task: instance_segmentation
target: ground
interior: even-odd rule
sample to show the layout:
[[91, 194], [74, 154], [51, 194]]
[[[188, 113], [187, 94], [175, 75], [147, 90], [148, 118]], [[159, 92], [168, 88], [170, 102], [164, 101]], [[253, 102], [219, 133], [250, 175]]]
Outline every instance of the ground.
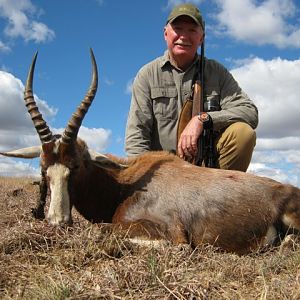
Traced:
[[38, 196], [38, 186], [31, 184], [35, 179], [25, 178], [10, 178], [0, 177], [0, 250], [0, 299], [201, 299], [300, 299], [300, 243], [292, 239], [286, 246], [271, 249], [264, 253], [254, 253], [243, 256], [221, 252], [211, 246], [204, 246], [193, 250], [188, 246], [177, 246], [166, 244], [159, 248], [138, 246], [129, 242], [126, 238], [100, 224], [90, 224], [74, 211], [74, 223], [73, 227], [57, 228], [50, 226], [47, 222], [33, 219], [30, 212]]

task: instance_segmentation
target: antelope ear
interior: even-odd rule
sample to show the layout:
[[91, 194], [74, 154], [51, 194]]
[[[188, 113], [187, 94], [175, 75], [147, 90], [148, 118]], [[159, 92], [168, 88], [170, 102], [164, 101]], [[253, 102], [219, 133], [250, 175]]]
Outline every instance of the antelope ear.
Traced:
[[12, 157], [29, 159], [36, 158], [40, 156], [42, 150], [41, 146], [33, 146], [31, 147], [23, 148], [7, 152], [0, 152], [0, 154], [5, 156]]
[[126, 165], [120, 164], [112, 160], [106, 156], [102, 154], [89, 149], [88, 152], [90, 156], [92, 163], [99, 167], [103, 168], [114, 169], [121, 169], [126, 168]]

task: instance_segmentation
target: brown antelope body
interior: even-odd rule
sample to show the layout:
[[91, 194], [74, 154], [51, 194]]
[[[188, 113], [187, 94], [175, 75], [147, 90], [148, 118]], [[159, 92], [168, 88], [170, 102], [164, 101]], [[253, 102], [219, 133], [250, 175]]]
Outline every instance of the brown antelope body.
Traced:
[[241, 172], [197, 167], [186, 162], [167, 152], [148, 152], [135, 158], [124, 160], [92, 152], [81, 139], [76, 137], [84, 116], [96, 93], [98, 77], [96, 62], [91, 51], [93, 70], [92, 82], [86, 96], [73, 115], [61, 137], [53, 135], [39, 112], [33, 97], [32, 84], [36, 55], [33, 61], [28, 77], [25, 90], [25, 102], [43, 145], [2, 153], [2, 155], [27, 158], [40, 157], [42, 177], [41, 184], [41, 195], [37, 207], [33, 211], [35, 217], [44, 219], [44, 207], [48, 188], [51, 192], [50, 203], [47, 217], [50, 223], [58, 225], [72, 222], [71, 211], [73, 206], [88, 220], [95, 222], [117, 223], [130, 230], [131, 236], [144, 237], [151, 239], [168, 239], [175, 243], [190, 243], [194, 246], [205, 243], [213, 244], [225, 250], [240, 253], [245, 253], [275, 241], [280, 233], [285, 233], [289, 229], [300, 231], [300, 189], [265, 178]]

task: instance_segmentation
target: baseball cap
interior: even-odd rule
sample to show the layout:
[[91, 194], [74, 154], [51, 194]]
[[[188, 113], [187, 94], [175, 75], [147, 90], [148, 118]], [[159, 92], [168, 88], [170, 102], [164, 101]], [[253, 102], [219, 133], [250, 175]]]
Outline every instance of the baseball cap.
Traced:
[[185, 4], [180, 4], [174, 7], [169, 16], [168, 15], [167, 23], [172, 23], [177, 17], [185, 15], [185, 16], [189, 16], [191, 18], [199, 25], [204, 29], [204, 24], [200, 11], [197, 7], [190, 3], [183, 3]]

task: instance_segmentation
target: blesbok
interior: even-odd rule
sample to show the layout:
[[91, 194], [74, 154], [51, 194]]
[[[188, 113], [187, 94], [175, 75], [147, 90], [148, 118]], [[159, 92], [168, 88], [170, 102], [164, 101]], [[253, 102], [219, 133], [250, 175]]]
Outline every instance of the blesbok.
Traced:
[[87, 93], [68, 123], [61, 136], [53, 135], [39, 111], [33, 96], [32, 85], [36, 54], [31, 65], [26, 84], [24, 96], [26, 106], [41, 141], [41, 146], [30, 147], [9, 152], [2, 152], [3, 155], [22, 158], [32, 158], [40, 156], [41, 174], [41, 195], [37, 206], [33, 211], [35, 218], [44, 218], [44, 208], [48, 189], [50, 189], [50, 204], [47, 217], [51, 224], [58, 225], [72, 222], [71, 211], [73, 205], [81, 215], [92, 222], [101, 222], [118, 224], [129, 230], [131, 236], [149, 239], [166, 239], [176, 243], [189, 243], [194, 246], [204, 243], [209, 243], [228, 251], [244, 253], [274, 242], [280, 234], [285, 232], [289, 229], [300, 230], [300, 189], [265, 178], [242, 172], [221, 170], [194, 166], [167, 152], [148, 152], [135, 158], [121, 160], [109, 155], [105, 156], [89, 150], [85, 142], [76, 137], [83, 119], [96, 94], [98, 78], [96, 61], [91, 49], [91, 57], [93, 69], [91, 85]]

